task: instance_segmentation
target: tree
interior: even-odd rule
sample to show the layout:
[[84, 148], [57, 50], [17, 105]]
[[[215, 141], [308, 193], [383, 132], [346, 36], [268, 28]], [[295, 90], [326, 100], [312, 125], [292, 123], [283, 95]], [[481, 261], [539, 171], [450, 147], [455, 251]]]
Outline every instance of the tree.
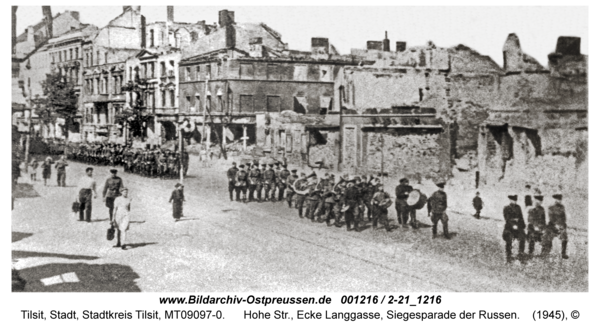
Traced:
[[63, 132], [68, 143], [69, 133], [69, 127], [76, 115], [78, 110], [78, 96], [75, 87], [75, 83], [69, 78], [60, 74], [60, 73], [52, 69], [51, 73], [46, 75], [46, 80], [42, 81], [42, 87], [45, 98], [40, 100], [40, 105], [38, 114], [43, 121], [48, 122], [55, 122], [57, 117], [65, 119], [65, 125], [63, 125]]

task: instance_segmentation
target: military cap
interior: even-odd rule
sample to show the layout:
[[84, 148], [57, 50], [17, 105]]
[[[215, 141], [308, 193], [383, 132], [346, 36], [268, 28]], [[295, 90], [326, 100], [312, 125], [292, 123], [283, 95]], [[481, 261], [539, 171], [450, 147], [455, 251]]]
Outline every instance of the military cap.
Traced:
[[180, 183], [176, 183], [175, 188], [181, 187], [184, 186]]
[[[399, 182], [401, 183], [405, 182], [409, 182], [410, 181], [406, 178], [401, 178]], [[438, 185], [437, 183], [436, 185]]]
[[273, 167], [275, 165], [272, 164], [268, 164], [269, 167]]
[[249, 162], [247, 164], [248, 167], [252, 166], [252, 164], [253, 163]]
[[241, 168], [243, 168], [246, 167], [242, 164], [238, 166]]
[[511, 200], [516, 201], [518, 200], [518, 196], [516, 195], [510, 195], [507, 197]]
[[274, 165], [279, 166], [280, 164], [280, 162], [275, 162]]
[[443, 182], [438, 182], [437, 184], [436, 182], [436, 186], [440, 188], [444, 188], [445, 187], [445, 183]]
[[558, 200], [562, 200], [562, 194], [556, 194], [552, 195], [553, 198]]
[[287, 164], [282, 164], [283, 169], [284, 168], [287, 168]]
[[542, 195], [535, 195], [534, 198], [536, 200], [543, 201], [544, 196]]
[[118, 170], [116, 169], [110, 169], [110, 173], [114, 173], [113, 174], [118, 172]]
[[315, 172], [313, 171], [309, 176], [308, 174], [308, 178], [315, 177], [317, 176]]
[[361, 177], [357, 176], [356, 177], [355, 176], [353, 180], [356, 181], [361, 181]]
[[266, 167], [267, 165], [268, 164], [262, 163], [261, 166]]
[[297, 169], [292, 169], [291, 172], [293, 173], [297, 173]]
[[236, 162], [232, 162], [232, 165], [236, 165]]

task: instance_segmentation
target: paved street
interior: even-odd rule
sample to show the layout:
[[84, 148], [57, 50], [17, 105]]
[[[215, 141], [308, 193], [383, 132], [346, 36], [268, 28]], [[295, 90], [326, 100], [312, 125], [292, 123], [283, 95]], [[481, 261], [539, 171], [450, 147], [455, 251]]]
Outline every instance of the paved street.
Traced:
[[[588, 291], [588, 259], [587, 230], [570, 231], [569, 260], [559, 260], [560, 244], [555, 240], [552, 256], [545, 260], [536, 258], [527, 265], [504, 263], [504, 246], [501, 238], [502, 222], [493, 219], [478, 220], [451, 212], [450, 230], [453, 235], [452, 240], [432, 239], [429, 227], [416, 230], [400, 228], [390, 233], [369, 228], [359, 233], [298, 218], [297, 212], [283, 203], [258, 203], [244, 204], [228, 201], [224, 164], [214, 168], [200, 168], [195, 157], [191, 157], [192, 163], [185, 187], [184, 219], [178, 223], [173, 221], [168, 199], [176, 181], [151, 179], [129, 174], [120, 173], [133, 198], [129, 239], [134, 248], [123, 251], [106, 240], [106, 230], [109, 226], [107, 210], [101, 200], [101, 189], [108, 174], [108, 167], [97, 167], [95, 173], [100, 196], [93, 201], [93, 223], [77, 222], [70, 210], [76, 191], [74, 186], [87, 165], [70, 162], [66, 188], [56, 187], [55, 174], [47, 188], [39, 181], [31, 187], [20, 185], [21, 194], [28, 197], [17, 198], [12, 216], [13, 245], [13, 265], [27, 282], [25, 291], [139, 291], [162, 292], [239, 292], [254, 291], [277, 292], [359, 291], [364, 292], [402, 291], [421, 292], [446, 291]], [[420, 222], [429, 223], [424, 209], [417, 214]]]

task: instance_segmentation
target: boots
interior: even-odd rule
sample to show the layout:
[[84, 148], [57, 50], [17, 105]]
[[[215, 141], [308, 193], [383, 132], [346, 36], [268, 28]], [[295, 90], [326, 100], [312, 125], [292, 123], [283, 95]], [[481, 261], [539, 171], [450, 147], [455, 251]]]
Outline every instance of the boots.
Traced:
[[432, 227], [432, 238], [436, 238], [437, 236], [437, 224], [434, 224]]
[[566, 255], [567, 243], [569, 242], [565, 241], [562, 241], [562, 257], [563, 259], [567, 259], [570, 258]]
[[533, 256], [535, 245], [534, 241], [529, 243], [528, 254], [531, 256]]

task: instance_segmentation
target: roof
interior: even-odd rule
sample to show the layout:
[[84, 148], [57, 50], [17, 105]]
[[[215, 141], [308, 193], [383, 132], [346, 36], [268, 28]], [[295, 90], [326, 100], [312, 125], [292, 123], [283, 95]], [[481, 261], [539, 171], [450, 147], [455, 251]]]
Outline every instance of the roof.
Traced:
[[[34, 33], [38, 32], [40, 30], [45, 27], [46, 23], [44, 18], [41, 21], [34, 25], [33, 24]], [[17, 37], [17, 43], [23, 42], [27, 41], [27, 31], [25, 31]], [[69, 14], [72, 12], [68, 11], [64, 11], [66, 12], [56, 14], [53, 18], [53, 20], [64, 14], [69, 13]]]

